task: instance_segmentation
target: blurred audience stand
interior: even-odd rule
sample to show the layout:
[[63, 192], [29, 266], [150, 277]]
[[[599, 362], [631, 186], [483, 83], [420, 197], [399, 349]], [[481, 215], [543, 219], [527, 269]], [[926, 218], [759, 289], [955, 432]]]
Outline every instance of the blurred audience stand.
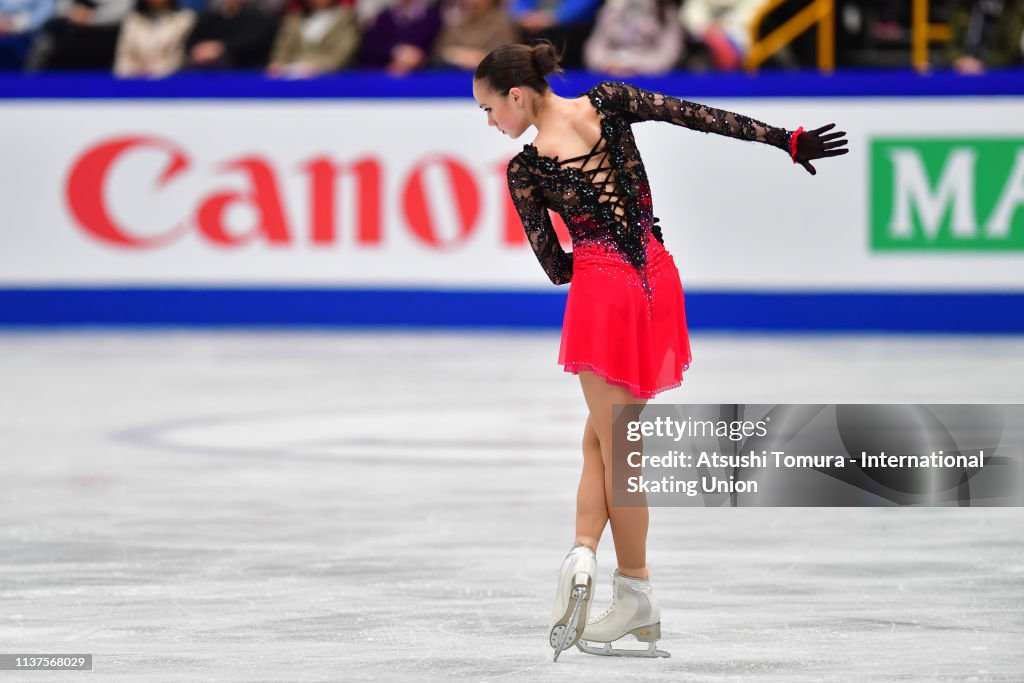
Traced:
[[267, 3], [257, 4], [256, 0], [212, 0], [208, 9], [200, 15], [186, 42], [186, 69], [193, 70], [263, 69], [266, 65], [277, 26], [276, 18], [266, 10]]
[[740, 69], [750, 47], [752, 20], [763, 0], [685, 0], [679, 12], [679, 18], [686, 33], [691, 49], [687, 62], [687, 68], [697, 71], [715, 70], [730, 71]]
[[679, 66], [685, 50], [685, 42], [683, 28], [678, 18], [679, 7], [670, 0], [607, 0], [598, 12], [595, 29], [584, 45], [584, 65], [589, 70], [623, 78], [638, 74], [657, 75], [668, 73]]
[[191, 9], [179, 7], [178, 0], [136, 0], [135, 9], [124, 19], [117, 43], [114, 67], [114, 73], [119, 77], [165, 77], [179, 70], [185, 59], [185, 42], [196, 21], [196, 13]]
[[133, 7], [133, 0], [59, 0], [54, 16], [46, 22], [30, 48], [26, 63], [26, 71], [36, 71], [45, 69], [62, 70], [89, 70], [112, 71], [121, 23]]
[[594, 27], [597, 12], [602, 0], [511, 0], [510, 10], [521, 31], [524, 42], [530, 42], [537, 39], [548, 39], [563, 53], [562, 66], [568, 69], [583, 68], [583, 48]]
[[30, 48], [44, 25], [53, 15], [55, 7], [55, 0], [0, 0], [0, 69], [20, 70], [24, 67]]
[[937, 65], [965, 75], [1024, 64], [1024, 0], [0, 0], [0, 71], [85, 70], [113, 72], [118, 77], [165, 77], [175, 73], [208, 70], [258, 70], [272, 78], [305, 78], [357, 69], [399, 76], [426, 69], [473, 70], [487, 52], [502, 44], [549, 39], [563, 55], [562, 67], [624, 78], [684, 71], [690, 72], [776, 69], [915, 68], [923, 72]]
[[300, 78], [313, 77], [337, 71], [352, 64], [357, 55], [361, 39], [361, 27], [351, 2], [335, 0], [298, 0], [288, 6], [274, 43], [267, 72], [272, 77]]
[[948, 46], [947, 61], [960, 74], [980, 74], [991, 68], [1017, 66], [1024, 64], [1024, 0], [963, 0], [953, 14], [951, 23], [953, 38]]
[[359, 67], [380, 68], [395, 77], [428, 67], [433, 44], [441, 29], [441, 16], [439, 4], [431, 0], [397, 0], [375, 16], [364, 32], [359, 54]]
[[518, 28], [506, 11], [500, 0], [452, 0], [442, 9], [442, 28], [433, 48], [432, 62], [433, 66], [473, 70], [489, 51], [503, 44], [519, 42], [520, 37]]

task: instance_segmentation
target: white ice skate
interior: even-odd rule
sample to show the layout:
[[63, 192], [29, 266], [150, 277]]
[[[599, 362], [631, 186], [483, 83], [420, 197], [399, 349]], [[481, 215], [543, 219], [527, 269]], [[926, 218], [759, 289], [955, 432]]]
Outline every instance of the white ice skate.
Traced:
[[579, 543], [569, 551], [561, 566], [549, 633], [549, 641], [554, 650], [554, 661], [557, 661], [559, 654], [577, 642], [586, 623], [596, 572], [596, 556], [593, 550]]
[[[577, 646], [581, 651], [591, 654], [610, 656], [651, 657], [671, 657], [670, 653], [656, 648], [656, 644], [660, 637], [660, 608], [651, 588], [649, 579], [639, 579], [622, 575], [615, 571], [613, 575], [613, 602], [602, 614], [588, 621]], [[631, 633], [639, 642], [649, 644], [647, 649], [614, 648], [610, 644]]]

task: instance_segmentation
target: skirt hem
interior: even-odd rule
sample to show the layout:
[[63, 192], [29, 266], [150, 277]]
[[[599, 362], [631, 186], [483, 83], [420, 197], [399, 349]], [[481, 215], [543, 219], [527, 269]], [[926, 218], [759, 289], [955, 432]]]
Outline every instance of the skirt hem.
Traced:
[[637, 398], [654, 398], [657, 394], [680, 386], [683, 381], [683, 373], [690, 368], [690, 362], [685, 363], [681, 368], [679, 381], [650, 390], [643, 389], [636, 383], [611, 376], [604, 370], [592, 363], [584, 361], [567, 361], [562, 364], [565, 372], [578, 375], [581, 370], [590, 371], [603, 378], [606, 382], [629, 389]]

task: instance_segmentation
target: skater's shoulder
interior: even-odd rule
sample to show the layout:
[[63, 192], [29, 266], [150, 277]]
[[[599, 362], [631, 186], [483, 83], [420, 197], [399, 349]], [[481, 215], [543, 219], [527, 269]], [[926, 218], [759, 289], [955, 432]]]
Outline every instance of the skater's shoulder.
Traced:
[[612, 93], [628, 91], [632, 86], [622, 81], [614, 80], [602, 80], [591, 88], [589, 92], [593, 92], [599, 94], [612, 94]]
[[529, 144], [525, 144], [521, 150], [509, 160], [506, 171], [509, 178], [521, 178], [530, 176], [534, 170], [536, 159], [535, 149]]
[[602, 80], [580, 95], [587, 95], [598, 107], [605, 103], [615, 103], [621, 96], [630, 94], [633, 90], [633, 87], [622, 81], [610, 80]]

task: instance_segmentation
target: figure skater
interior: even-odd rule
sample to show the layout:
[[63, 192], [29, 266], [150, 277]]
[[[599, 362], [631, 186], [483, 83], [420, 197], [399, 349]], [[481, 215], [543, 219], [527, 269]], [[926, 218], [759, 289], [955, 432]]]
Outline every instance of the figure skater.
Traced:
[[[618, 82], [604, 81], [572, 99], [555, 95], [545, 77], [560, 71], [558, 54], [549, 42], [510, 44], [493, 49], [479, 64], [474, 74], [473, 94], [491, 126], [516, 140], [532, 125], [537, 137], [510, 161], [507, 170], [508, 187], [533, 250], [553, 284], [569, 284], [558, 361], [566, 372], [578, 375], [588, 412], [582, 441], [583, 466], [577, 494], [576, 542], [561, 565], [549, 634], [556, 662], [561, 651], [573, 646], [592, 654], [658, 657], [670, 655], [655, 646], [660, 637], [660, 609], [651, 588], [646, 556], [649, 515], [647, 506], [612, 506], [612, 459], [625, 456], [612, 453], [612, 404], [638, 404], [637, 411], [659, 392], [678, 386], [691, 360], [681, 283], [674, 260], [665, 248], [653, 209], [648, 179], [630, 127], [634, 123], [653, 120], [778, 147], [812, 174], [817, 173], [809, 161], [847, 153], [845, 132], [827, 133], [834, 123], [809, 131], [778, 128], [744, 116]], [[610, 521], [618, 566], [613, 575], [613, 602], [604, 613], [588, 621], [587, 614], [594, 590], [597, 545]], [[567, 254], [561, 247], [548, 214], [549, 207], [563, 217], [571, 235], [572, 251]], [[610, 644], [630, 633], [649, 647], [645, 650], [614, 649]]]

